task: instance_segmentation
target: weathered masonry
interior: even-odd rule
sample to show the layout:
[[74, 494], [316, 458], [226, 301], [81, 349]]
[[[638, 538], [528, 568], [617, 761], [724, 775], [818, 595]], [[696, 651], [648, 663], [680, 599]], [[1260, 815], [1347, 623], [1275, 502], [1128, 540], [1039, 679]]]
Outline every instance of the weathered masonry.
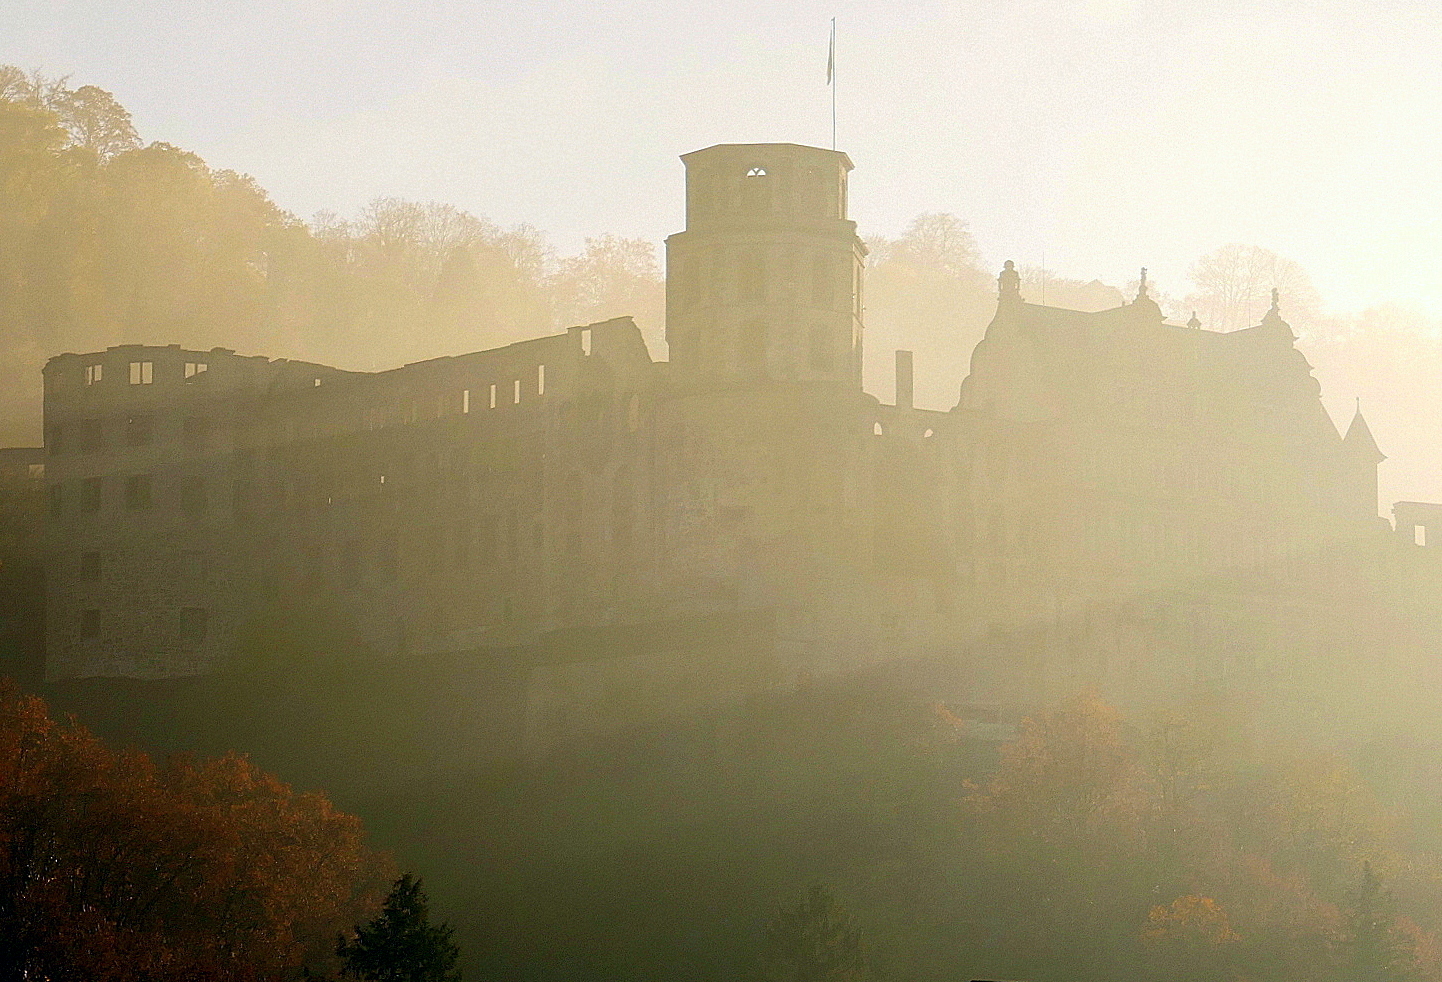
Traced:
[[[850, 161], [844, 153], [786, 144], [716, 146], [686, 155], [686, 228], [667, 240], [669, 362], [655, 362], [628, 318], [498, 348], [368, 374], [216, 351], [138, 345], [53, 357], [45, 371], [49, 667], [51, 676], [198, 674], [222, 666], [248, 632], [278, 618], [323, 621], [378, 657], [473, 651], [527, 652], [534, 664], [531, 726], [541, 733], [582, 723], [595, 706], [644, 690], [643, 702], [788, 685], [811, 675], [914, 654], [963, 663], [978, 700], [1038, 699], [1085, 680], [1140, 698], [1171, 679], [1269, 671], [1267, 655], [1226, 640], [1216, 624], [1267, 620], [1287, 582], [1308, 584], [1283, 605], [1313, 642], [1358, 551], [1377, 539], [1377, 447], [1359, 413], [1343, 438], [1322, 409], [1317, 384], [1276, 303], [1256, 327], [1227, 334], [1167, 323], [1143, 286], [1133, 303], [1090, 314], [1027, 303], [1010, 262], [999, 278], [998, 307], [950, 412], [914, 408], [909, 353], [897, 354], [897, 405], [883, 405], [862, 391], [864, 247], [846, 213]], [[1165, 644], [1147, 643], [1149, 611], [1162, 601], [1188, 619]], [[1224, 610], [1209, 583], [1268, 583]], [[1435, 514], [1399, 504], [1399, 517], [1420, 528]]]

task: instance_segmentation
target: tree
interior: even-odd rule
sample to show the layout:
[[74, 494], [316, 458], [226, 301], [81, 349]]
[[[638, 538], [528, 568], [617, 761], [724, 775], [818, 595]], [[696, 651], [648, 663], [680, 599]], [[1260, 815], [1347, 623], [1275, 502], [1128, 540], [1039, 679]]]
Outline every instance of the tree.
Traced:
[[1348, 892], [1344, 909], [1345, 927], [1340, 943], [1343, 955], [1342, 976], [1351, 982], [1405, 982], [1413, 977], [1414, 942], [1400, 930], [1397, 904], [1390, 891], [1386, 890], [1370, 864], [1364, 862], [1360, 879], [1356, 886]]
[[1270, 307], [1272, 289], [1278, 289], [1286, 310], [1286, 319], [1294, 326], [1305, 327], [1318, 316], [1320, 298], [1308, 275], [1299, 264], [1261, 246], [1231, 243], [1201, 257], [1191, 267], [1190, 276], [1197, 291], [1185, 298], [1184, 306], [1196, 309], [1204, 327], [1214, 330], [1230, 331], [1255, 325]]
[[783, 907], [768, 926], [763, 947], [761, 978], [767, 982], [858, 982], [872, 977], [868, 956], [860, 932], [829, 892], [818, 884], [811, 886], [803, 900], [793, 907]]
[[376, 862], [363, 846], [358, 819], [335, 811], [320, 795], [299, 795], [237, 754], [205, 762], [177, 759], [158, 764], [142, 753], [111, 751], [78, 723], [52, 721], [42, 700], [21, 695], [12, 682], [0, 681], [0, 979], [105, 980], [243, 980], [281, 975], [329, 957], [324, 940], [357, 913], [372, 909], [364, 888]]
[[381, 915], [365, 926], [356, 926], [352, 941], [342, 936], [337, 940], [336, 953], [342, 960], [342, 976], [378, 982], [459, 982], [461, 975], [456, 969], [460, 951], [452, 940], [452, 930], [447, 924], [433, 925], [429, 924], [428, 901], [419, 880], [407, 873], [396, 881], [385, 901]]
[[583, 253], [563, 260], [550, 282], [558, 320], [562, 326], [591, 322], [631, 315], [653, 349], [661, 343], [664, 320], [665, 286], [652, 242], [607, 234], [586, 239]]

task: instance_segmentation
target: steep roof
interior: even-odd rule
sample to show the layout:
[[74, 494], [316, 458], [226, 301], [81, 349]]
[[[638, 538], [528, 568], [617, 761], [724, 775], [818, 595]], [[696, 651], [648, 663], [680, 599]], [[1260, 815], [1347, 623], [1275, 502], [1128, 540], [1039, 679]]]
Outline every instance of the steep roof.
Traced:
[[1378, 464], [1387, 458], [1379, 449], [1361, 412], [1359, 406], [1343, 440], [1343, 446], [1353, 454], [1363, 459], [1368, 459]]

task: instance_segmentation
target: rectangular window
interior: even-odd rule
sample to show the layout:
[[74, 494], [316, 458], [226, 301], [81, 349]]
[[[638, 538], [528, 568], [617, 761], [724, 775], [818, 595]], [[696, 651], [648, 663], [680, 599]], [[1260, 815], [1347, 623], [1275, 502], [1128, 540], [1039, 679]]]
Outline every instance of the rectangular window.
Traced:
[[85, 386], [93, 385], [102, 381], [103, 377], [103, 364], [92, 364], [85, 367]]
[[149, 510], [152, 506], [152, 488], [150, 475], [133, 475], [126, 478], [125, 497], [127, 510]]
[[513, 383], [513, 404], [516, 405], [520, 404], [521, 400], [521, 379], [516, 379]]
[[537, 395], [540, 396], [545, 394], [546, 379], [544, 363], [537, 366]]
[[189, 476], [183, 479], [180, 489], [180, 507], [186, 514], [195, 515], [201, 514], [206, 510], [207, 504], [206, 488], [204, 478], [200, 476]]
[[82, 453], [93, 453], [102, 450], [104, 446], [102, 421], [98, 419], [81, 420], [80, 427], [80, 449]]
[[341, 544], [340, 557], [341, 567], [339, 571], [339, 581], [342, 588], [350, 590], [358, 589], [361, 584], [361, 545], [358, 539], [348, 539]]
[[468, 414], [470, 410], [470, 389], [466, 389], [462, 391], [462, 414]]
[[85, 640], [92, 640], [100, 636], [100, 614], [98, 610], [91, 609], [82, 612], [80, 626], [80, 637]]
[[497, 385], [493, 383], [489, 387], [489, 408], [494, 410], [497, 406]]
[[182, 609], [179, 624], [179, 638], [182, 643], [190, 645], [198, 645], [204, 642], [207, 632], [208, 612], [203, 608], [192, 607]]
[[62, 486], [58, 483], [51, 485], [48, 489], [48, 494], [49, 516], [52, 518], [60, 518], [63, 512], [63, 503]]
[[101, 510], [102, 502], [103, 479], [99, 477], [86, 478], [82, 483], [81, 488], [80, 510], [84, 513], [89, 514], [97, 513]]
[[592, 348], [592, 330], [589, 328], [584, 328], [579, 332], [581, 341], [583, 356], [590, 356]]
[[498, 524], [495, 516], [482, 516], [479, 520], [477, 525], [475, 543], [475, 554], [478, 565], [485, 569], [494, 566], [498, 558], [499, 548]]
[[208, 363], [190, 362], [185, 363], [184, 378], [189, 379], [206, 372], [208, 369]]
[[202, 447], [207, 443], [210, 427], [210, 420], [206, 417], [192, 416], [186, 418], [182, 424], [182, 436], [185, 442], [193, 447]]
[[131, 385], [147, 385], [153, 383], [153, 361], [129, 362], [129, 380]]
[[99, 581], [101, 577], [100, 553], [95, 551], [81, 553], [78, 577], [80, 581], [93, 583]]
[[141, 447], [150, 445], [153, 440], [153, 417], [149, 415], [135, 415], [127, 417], [126, 434], [126, 444], [130, 447]]

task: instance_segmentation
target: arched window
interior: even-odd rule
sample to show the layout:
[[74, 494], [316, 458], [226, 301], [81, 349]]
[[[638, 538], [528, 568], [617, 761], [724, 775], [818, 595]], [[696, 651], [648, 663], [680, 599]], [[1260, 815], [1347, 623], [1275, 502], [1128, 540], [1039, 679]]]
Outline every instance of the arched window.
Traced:
[[873, 435], [878, 436], [883, 436], [884, 433], [882, 425], [879, 421], [874, 423], [873, 430]]
[[756, 165], [749, 168], [747, 172], [747, 177], [755, 178], [758, 177], [766, 177], [767, 173], [763, 166]]

